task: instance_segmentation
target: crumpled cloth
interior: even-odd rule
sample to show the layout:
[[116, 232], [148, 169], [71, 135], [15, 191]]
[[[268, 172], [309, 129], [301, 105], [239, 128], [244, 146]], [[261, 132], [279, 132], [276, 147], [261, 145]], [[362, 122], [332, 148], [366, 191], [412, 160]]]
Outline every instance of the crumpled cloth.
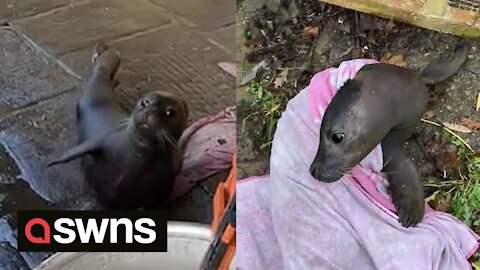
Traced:
[[225, 109], [214, 115], [207, 116], [199, 119], [189, 125], [182, 135], [178, 143], [179, 147], [183, 152], [183, 162], [181, 172], [176, 178], [172, 199], [178, 198], [186, 193], [202, 181], [216, 174], [230, 169], [232, 165], [232, 159], [236, 144], [236, 108], [233, 106]]
[[439, 269], [444, 270], [471, 269], [467, 260], [479, 246], [479, 236], [452, 215], [427, 208], [423, 221], [414, 228], [402, 228], [395, 213], [395, 208], [387, 192], [386, 181], [381, 172], [383, 162], [380, 144], [347, 175], [333, 183], [321, 183], [310, 176], [308, 168], [316, 153], [320, 126], [324, 111], [338, 89], [364, 65], [377, 62], [372, 60], [358, 59], [344, 62], [337, 68], [329, 68], [315, 75], [308, 86], [289, 102], [279, 122], [273, 141], [270, 163], [270, 175], [249, 178], [237, 181], [237, 269], [247, 270], [254, 269], [328, 269], [357, 270], [379, 269], [384, 270]]

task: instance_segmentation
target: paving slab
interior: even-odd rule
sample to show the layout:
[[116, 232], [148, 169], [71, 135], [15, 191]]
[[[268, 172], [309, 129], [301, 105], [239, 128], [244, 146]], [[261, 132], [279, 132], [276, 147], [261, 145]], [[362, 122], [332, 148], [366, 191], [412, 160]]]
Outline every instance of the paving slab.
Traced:
[[0, 72], [0, 88], [2, 92], [0, 96], [0, 118], [7, 113], [32, 103], [72, 89], [74, 82], [64, 71], [57, 68], [48, 68], [47, 62], [34, 50], [16, 33], [6, 28], [0, 29], [0, 61], [1, 65]]
[[[234, 61], [234, 54], [229, 54], [207, 41], [203, 36], [184, 26], [176, 26], [132, 39], [120, 41], [112, 44], [120, 53], [123, 61], [118, 76], [120, 83], [118, 90], [119, 99], [128, 110], [141, 96], [150, 91], [159, 90], [175, 93], [180, 97], [185, 99], [189, 105], [191, 118], [197, 118], [207, 114], [215, 113], [235, 103], [234, 80], [218, 66], [218, 62], [229, 61]], [[83, 77], [87, 77], [90, 71], [91, 48], [76, 52], [60, 57], [61, 61]]]
[[103, 0], [96, 0], [89, 2], [83, 2], [79, 4], [72, 5], [54, 14], [47, 16], [28, 18], [18, 21], [14, 21], [12, 25], [18, 28], [30, 38], [43, 48], [53, 55], [57, 55], [73, 51], [92, 46], [99, 41], [105, 41], [131, 34], [151, 28], [164, 26], [172, 22], [169, 16], [162, 11], [164, 10], [146, 0], [117, 0], [113, 1]]
[[59, 156], [69, 147], [75, 144], [75, 106], [78, 99], [78, 90], [57, 97], [10, 116], [0, 123], [0, 142], [7, 150], [17, 163], [21, 173], [21, 178], [29, 184], [31, 188], [43, 198], [49, 201], [67, 208], [81, 208], [79, 198], [88, 193], [80, 172], [77, 162], [73, 162], [52, 167], [47, 169], [45, 165], [50, 161]]
[[14, 19], [30, 16], [49, 11], [53, 9], [61, 8], [66, 6], [72, 2], [72, 0], [9, 0], [2, 0], [0, 4], [0, 23], [2, 23]]
[[152, 3], [166, 8], [173, 11], [180, 16], [185, 18], [189, 21], [194, 23], [200, 30], [211, 30], [235, 23], [236, 6], [234, 1], [222, 0], [197, 0], [193, 1], [163, 0], [151, 0]]
[[[15, 160], [9, 155], [7, 151], [4, 146], [0, 144], [0, 187], [3, 185], [11, 185], [16, 183], [17, 179], [20, 175], [21, 174], [20, 170], [15, 162]], [[1, 200], [1, 195], [0, 197], [0, 202]]]

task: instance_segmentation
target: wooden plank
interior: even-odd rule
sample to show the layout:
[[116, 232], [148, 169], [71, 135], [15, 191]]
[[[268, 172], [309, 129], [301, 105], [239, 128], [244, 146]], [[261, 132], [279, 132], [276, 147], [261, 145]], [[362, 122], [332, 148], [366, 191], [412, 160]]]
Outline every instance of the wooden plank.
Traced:
[[417, 26], [433, 30], [475, 39], [480, 39], [480, 14], [474, 12], [447, 6], [445, 8], [444, 3], [437, 3], [441, 0], [434, 0], [425, 5], [426, 0], [406, 0], [402, 1], [392, 0], [320, 0], [320, 1], [350, 9], [378, 16], [403, 22]]
[[424, 11], [427, 15], [428, 14], [435, 16], [444, 16], [446, 11], [447, 11], [448, 5], [448, 0], [440, 0], [442, 1], [436, 0], [427, 0], [424, 5]]

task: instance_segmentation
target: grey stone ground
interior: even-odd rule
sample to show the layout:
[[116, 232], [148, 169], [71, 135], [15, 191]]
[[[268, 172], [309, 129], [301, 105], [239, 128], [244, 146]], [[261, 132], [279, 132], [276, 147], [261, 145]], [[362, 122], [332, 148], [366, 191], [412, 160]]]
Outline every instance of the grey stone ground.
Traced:
[[[19, 209], [39, 209], [60, 208], [77, 209], [88, 208], [90, 201], [90, 193], [81, 179], [77, 164], [73, 163], [48, 169], [43, 168], [48, 161], [59, 155], [74, 142], [74, 106], [80, 92], [79, 86], [89, 73], [92, 47], [99, 41], [107, 42], [120, 51], [123, 61], [119, 76], [121, 82], [118, 92], [118, 98], [127, 110], [146, 91], [159, 89], [174, 92], [188, 101], [192, 119], [217, 111], [235, 103], [234, 80], [216, 65], [222, 61], [234, 61], [235, 5], [229, 1], [217, 0], [114, 0], [5, 0], [0, 5], [0, 242], [16, 244], [11, 230], [15, 228], [15, 211]], [[211, 205], [209, 192], [199, 187], [180, 202], [171, 217], [176, 219], [209, 222], [211, 217]], [[38, 264], [40, 255], [22, 254], [30, 266]], [[224, 177], [220, 176], [206, 184], [211, 193], [216, 181]]]

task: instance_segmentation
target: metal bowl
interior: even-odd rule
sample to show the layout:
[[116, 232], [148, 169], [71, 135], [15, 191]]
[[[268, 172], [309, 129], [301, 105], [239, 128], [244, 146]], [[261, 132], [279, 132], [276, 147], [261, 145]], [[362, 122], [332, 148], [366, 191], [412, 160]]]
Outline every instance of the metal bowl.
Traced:
[[[182, 222], [169, 222], [167, 227], [168, 229], [168, 252], [165, 253], [155, 252], [62, 252], [54, 254], [46, 260], [36, 269], [41, 270], [80, 270], [91, 269], [114, 270], [129, 270], [133, 269], [144, 270], [156, 270], [160, 269], [165, 270], [198, 270], [202, 259], [208, 248], [211, 238], [210, 227], [201, 224]], [[235, 262], [233, 262], [229, 269], [235, 269]]]

